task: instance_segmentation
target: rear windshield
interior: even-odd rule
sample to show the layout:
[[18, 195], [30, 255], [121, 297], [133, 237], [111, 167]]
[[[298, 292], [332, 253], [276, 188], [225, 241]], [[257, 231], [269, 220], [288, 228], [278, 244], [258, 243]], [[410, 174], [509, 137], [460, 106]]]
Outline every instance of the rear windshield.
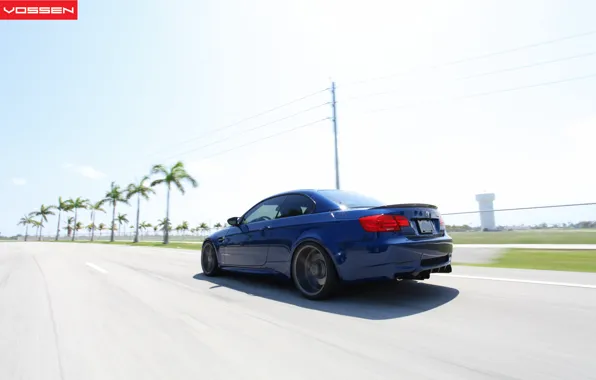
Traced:
[[387, 204], [378, 200], [358, 193], [346, 191], [336, 190], [321, 190], [320, 193], [327, 198], [335, 203], [345, 206], [347, 208], [365, 208], [378, 207]]

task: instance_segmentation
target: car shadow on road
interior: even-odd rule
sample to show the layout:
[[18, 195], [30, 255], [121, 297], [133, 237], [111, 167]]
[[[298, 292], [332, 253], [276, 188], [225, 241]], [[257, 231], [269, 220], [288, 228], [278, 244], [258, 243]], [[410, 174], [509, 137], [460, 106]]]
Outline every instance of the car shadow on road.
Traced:
[[370, 320], [383, 320], [400, 318], [426, 312], [451, 302], [459, 295], [459, 291], [453, 288], [415, 281], [390, 282], [376, 282], [345, 286], [337, 296], [331, 299], [322, 301], [313, 301], [303, 298], [295, 289], [290, 281], [242, 273], [227, 274], [220, 277], [207, 277], [201, 272], [192, 277], [197, 280], [208, 282], [214, 284], [209, 289], [215, 291], [222, 287], [231, 289], [251, 295], [314, 310]]

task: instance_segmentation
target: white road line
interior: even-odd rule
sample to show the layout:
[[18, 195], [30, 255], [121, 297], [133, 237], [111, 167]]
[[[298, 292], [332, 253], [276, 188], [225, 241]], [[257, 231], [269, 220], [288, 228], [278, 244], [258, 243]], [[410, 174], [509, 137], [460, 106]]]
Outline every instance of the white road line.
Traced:
[[442, 274], [436, 273], [431, 275], [434, 276], [449, 277], [482, 280], [497, 281], [507, 282], [522, 283], [532, 284], [547, 285], [555, 286], [574, 287], [581, 288], [596, 289], [596, 285], [569, 283], [556, 282], [542, 281], [528, 280], [516, 279], [500, 278], [488, 277], [476, 276], [462, 275]]
[[98, 272], [105, 273], [103, 274], [108, 273], [106, 270], [92, 263], [87, 262], [86, 265], [98, 271]]
[[454, 248], [491, 248], [500, 249], [513, 248], [524, 249], [547, 250], [596, 250], [596, 244], [454, 244]]

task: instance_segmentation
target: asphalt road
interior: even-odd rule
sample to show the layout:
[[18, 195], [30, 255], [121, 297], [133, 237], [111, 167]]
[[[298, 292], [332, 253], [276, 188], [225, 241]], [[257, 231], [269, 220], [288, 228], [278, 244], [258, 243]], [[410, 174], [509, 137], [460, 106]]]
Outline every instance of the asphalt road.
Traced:
[[596, 275], [464, 267], [457, 267], [452, 275], [434, 276], [430, 281], [381, 284], [356, 287], [335, 300], [320, 302], [305, 301], [284, 283], [244, 276], [230, 276], [209, 280], [201, 275], [197, 251], [82, 244], [34, 243], [0, 243], [0, 379], [141, 380], [233, 379], [406, 379], [596, 379]]

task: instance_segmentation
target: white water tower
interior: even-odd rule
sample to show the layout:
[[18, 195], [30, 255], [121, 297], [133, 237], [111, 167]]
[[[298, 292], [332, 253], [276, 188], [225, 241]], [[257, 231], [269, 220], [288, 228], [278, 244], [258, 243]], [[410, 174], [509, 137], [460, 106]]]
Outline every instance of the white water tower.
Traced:
[[495, 216], [494, 213], [493, 203], [495, 199], [495, 194], [489, 193], [485, 193], [476, 195], [476, 200], [479, 205], [480, 216], [481, 226], [482, 230], [496, 230]]

